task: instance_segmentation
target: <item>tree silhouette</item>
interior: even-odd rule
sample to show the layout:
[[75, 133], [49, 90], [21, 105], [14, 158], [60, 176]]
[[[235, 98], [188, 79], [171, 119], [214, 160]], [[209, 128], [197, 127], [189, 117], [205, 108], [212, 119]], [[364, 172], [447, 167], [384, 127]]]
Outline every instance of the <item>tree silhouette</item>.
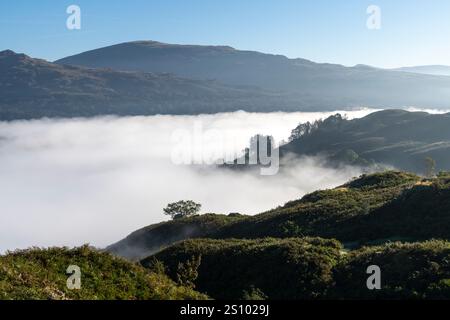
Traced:
[[168, 204], [166, 208], [163, 209], [164, 213], [164, 214], [169, 215], [173, 218], [171, 219], [177, 219], [189, 216], [196, 214], [200, 211], [201, 206], [202, 205], [190, 200], [184, 201], [186, 200], [182, 200], [177, 202]]

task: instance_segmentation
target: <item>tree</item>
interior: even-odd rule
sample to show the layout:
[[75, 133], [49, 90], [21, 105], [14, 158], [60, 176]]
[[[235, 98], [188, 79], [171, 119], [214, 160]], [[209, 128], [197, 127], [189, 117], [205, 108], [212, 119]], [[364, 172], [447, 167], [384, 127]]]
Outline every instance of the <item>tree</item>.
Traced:
[[428, 158], [425, 158], [426, 172], [426, 176], [429, 178], [431, 178], [435, 176], [436, 165], [436, 161], [430, 157], [426, 157]]
[[318, 120], [313, 123], [309, 122], [304, 123], [300, 123], [296, 128], [291, 131], [291, 134], [289, 138], [289, 142], [291, 142], [302, 137], [303, 136], [308, 136], [320, 126], [322, 122], [322, 120]]
[[168, 204], [166, 208], [163, 209], [164, 213], [164, 214], [169, 215], [173, 218], [171, 219], [177, 219], [190, 216], [196, 214], [200, 211], [201, 206], [202, 205], [190, 200], [184, 201], [186, 200], [182, 200], [177, 202]]

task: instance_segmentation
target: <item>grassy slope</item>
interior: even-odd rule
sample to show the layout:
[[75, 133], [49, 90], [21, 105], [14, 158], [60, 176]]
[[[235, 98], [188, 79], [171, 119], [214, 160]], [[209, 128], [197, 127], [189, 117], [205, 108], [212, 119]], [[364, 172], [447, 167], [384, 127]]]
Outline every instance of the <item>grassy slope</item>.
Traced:
[[[196, 282], [197, 289], [219, 299], [240, 299], [254, 287], [268, 299], [382, 299], [450, 299], [450, 242], [433, 240], [420, 243], [404, 244], [398, 242], [372, 247], [365, 247], [346, 254], [340, 251], [340, 245], [337, 241], [312, 238], [271, 239], [253, 240], [209, 240], [203, 239], [189, 240], [171, 247], [142, 262], [147, 267], [154, 257], [165, 263], [172, 277], [176, 277], [178, 263], [183, 263], [193, 257], [201, 256], [201, 264], [198, 270], [199, 276]], [[367, 290], [366, 282], [369, 276], [366, 271], [371, 264], [381, 267], [381, 290]]]
[[412, 174], [397, 172], [386, 172], [362, 177], [340, 187], [331, 190], [317, 191], [302, 198], [270, 211], [223, 227], [213, 235], [220, 238], [296, 237], [310, 236], [328, 238], [334, 238], [349, 244], [368, 244], [389, 239], [421, 240], [433, 238], [439, 238], [450, 239], [450, 175], [444, 174], [438, 178], [426, 180]]
[[[178, 286], [165, 275], [153, 273], [136, 264], [114, 257], [109, 254], [95, 251], [85, 246], [71, 250], [63, 248], [54, 248], [45, 250], [35, 249], [10, 253], [0, 257], [0, 299], [81, 299], [85, 300], [108, 299], [202, 299], [208, 298], [188, 288]], [[68, 290], [66, 284], [67, 279], [66, 270], [70, 264], [81, 267], [81, 290]]]
[[[367, 247], [348, 253], [335, 269], [334, 277], [336, 282], [332, 296], [342, 298], [352, 299], [356, 298], [371, 299], [375, 298], [390, 299], [414, 298], [419, 299], [450, 299], [450, 242], [438, 241], [425, 241], [427, 242], [409, 244], [393, 243], [382, 246]], [[381, 269], [382, 290], [370, 291], [366, 289], [365, 285], [367, 277], [366, 268], [370, 265], [378, 265]]]
[[280, 238], [299, 237], [312, 237], [333, 238], [343, 242], [346, 247], [352, 248], [367, 244], [377, 244], [392, 240], [417, 241], [438, 238], [450, 240], [450, 174], [443, 174], [436, 178], [427, 180], [413, 174], [393, 171], [369, 175], [365, 175], [335, 189], [317, 191], [277, 208], [255, 216], [247, 216], [233, 217], [211, 214], [157, 224], [139, 230], [122, 240], [106, 249], [112, 253], [135, 260], [151, 255], [179, 241], [192, 238], [206, 238], [225, 239], [229, 238], [252, 239], [268, 237]]
[[241, 216], [236, 217], [223, 215], [205, 214], [207, 215], [197, 216], [160, 223], [143, 228], [134, 232], [124, 239], [108, 247], [107, 251], [131, 260], [138, 260], [154, 253], [178, 241], [192, 238], [205, 237], [210, 233], [214, 232], [218, 229], [230, 223], [238, 221], [245, 217]]
[[[271, 211], [225, 224], [216, 231], [210, 233], [215, 239], [197, 239], [180, 242], [142, 261], [147, 268], [155, 257], [167, 265], [170, 276], [176, 279], [178, 264], [198, 256], [202, 258], [196, 283], [198, 291], [209, 293], [214, 298], [241, 298], [254, 287], [271, 299], [348, 298], [448, 298], [450, 294], [450, 243], [432, 238], [450, 239], [450, 174], [441, 174], [435, 179], [423, 179], [415, 175], [401, 172], [385, 172], [361, 177], [335, 189], [315, 192]], [[382, 291], [369, 291], [366, 286], [367, 267], [374, 264], [382, 268]], [[347, 248], [361, 248], [345, 253], [338, 241], [306, 237], [336, 238], [344, 242]], [[395, 240], [414, 242], [409, 244], [401, 243]], [[385, 243], [379, 247], [376, 243]]]
[[251, 291], [253, 287], [260, 290], [271, 299], [301, 299], [320, 298], [325, 296], [332, 283], [332, 270], [340, 255], [341, 246], [337, 241], [312, 238], [306, 238], [280, 239], [268, 238], [253, 240], [220, 240], [202, 239], [188, 240], [168, 248], [154, 256], [142, 261], [143, 266], [150, 266], [155, 258], [161, 261], [166, 265], [168, 273], [173, 277], [177, 278], [178, 263], [187, 261], [194, 257], [201, 256], [201, 263], [198, 270], [199, 276], [196, 282], [196, 289], [207, 293], [214, 298], [223, 299], [230, 299], [243, 298], [246, 291]]
[[[443, 174], [434, 179], [425, 180], [411, 174], [396, 172], [387, 172], [362, 177], [333, 190], [318, 191], [271, 211], [252, 217], [232, 217], [221, 215], [203, 215], [151, 226], [140, 230], [125, 239], [130, 248], [137, 244], [144, 250], [162, 251], [141, 261], [147, 268], [155, 257], [165, 263], [169, 276], [177, 280], [178, 264], [201, 255], [198, 278], [195, 282], [197, 290], [209, 294], [214, 298], [243, 298], [254, 290], [272, 299], [300, 299], [337, 297], [346, 298], [438, 298], [449, 297], [450, 277], [450, 243], [442, 241], [431, 241], [409, 244], [389, 243], [382, 246], [366, 247], [345, 254], [339, 241], [304, 237], [306, 236], [336, 238], [346, 242], [346, 246], [352, 248], [349, 242], [358, 241], [357, 247], [364, 243], [370, 245], [398, 239], [413, 241], [435, 238], [450, 239], [450, 174]], [[33, 250], [13, 253], [0, 257], [0, 299], [186, 299], [207, 297], [188, 288], [179, 286], [161, 273], [150, 272], [133, 263], [84, 247], [72, 250], [65, 249]], [[368, 293], [365, 285], [367, 265], [378, 264], [382, 269], [383, 291]], [[66, 290], [66, 268], [74, 263], [82, 268], [82, 291]], [[190, 237], [213, 237], [222, 239], [195, 239], [177, 242]]]

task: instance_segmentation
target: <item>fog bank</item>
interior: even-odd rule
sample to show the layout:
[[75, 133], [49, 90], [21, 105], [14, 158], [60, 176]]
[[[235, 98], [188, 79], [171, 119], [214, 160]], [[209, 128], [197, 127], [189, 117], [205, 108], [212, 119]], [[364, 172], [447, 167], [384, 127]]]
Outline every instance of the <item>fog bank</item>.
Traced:
[[[171, 160], [171, 151], [173, 147], [172, 134], [178, 130], [192, 131], [199, 123], [204, 130], [216, 130], [229, 142], [228, 147], [243, 150], [252, 135], [259, 134], [272, 134], [277, 141], [286, 140], [291, 130], [301, 122], [312, 121], [336, 113], [281, 113], [257, 114], [242, 112], [195, 116], [107, 117], [89, 119], [73, 119], [0, 122], [0, 191], [2, 198], [0, 217], [0, 251], [33, 246], [72, 246], [87, 243], [102, 247], [117, 241], [138, 228], [167, 219], [162, 213], [162, 209], [167, 203], [183, 199], [191, 199], [202, 204], [202, 212], [254, 214], [265, 211], [317, 189], [336, 186], [359, 174], [355, 168], [346, 168], [339, 171], [323, 168], [317, 159], [303, 158], [288, 173], [271, 177], [264, 177], [227, 171], [174, 165]], [[207, 153], [215, 148], [215, 139], [211, 136], [203, 141], [202, 152]], [[341, 112], [350, 118], [363, 116], [373, 111], [367, 109], [353, 112]]]

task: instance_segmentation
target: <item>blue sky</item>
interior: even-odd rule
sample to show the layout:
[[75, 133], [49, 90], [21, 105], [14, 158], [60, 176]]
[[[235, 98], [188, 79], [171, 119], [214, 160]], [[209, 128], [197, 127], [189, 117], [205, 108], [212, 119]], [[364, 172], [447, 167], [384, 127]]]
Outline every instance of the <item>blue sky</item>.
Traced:
[[[52, 60], [91, 49], [122, 42], [137, 40], [155, 40], [169, 43], [230, 45], [239, 49], [245, 49], [285, 55], [291, 57], [300, 57], [320, 62], [340, 63], [345, 65], [366, 64], [382, 67], [390, 67], [431, 64], [450, 64], [450, 0], [444, 0], [220, 0], [53, 0], [16, 0], [0, 2], [0, 50], [9, 49], [36, 57]], [[73, 4], [80, 6], [82, 15], [82, 30], [67, 30], [66, 25], [66, 8]], [[369, 4], [381, 7], [381, 30], [370, 30], [366, 27], [367, 15], [366, 11]]]

